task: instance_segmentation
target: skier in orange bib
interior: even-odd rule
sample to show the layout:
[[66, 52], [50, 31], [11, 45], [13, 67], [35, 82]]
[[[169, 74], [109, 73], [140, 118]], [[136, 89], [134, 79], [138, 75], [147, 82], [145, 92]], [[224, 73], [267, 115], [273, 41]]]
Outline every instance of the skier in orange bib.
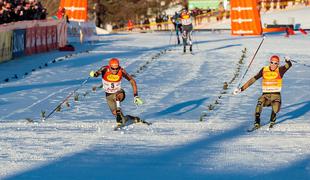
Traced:
[[[98, 77], [100, 74], [102, 77], [102, 84], [106, 94], [106, 97], [107, 103], [112, 113], [116, 118], [117, 125], [118, 127], [122, 126], [126, 122], [126, 118], [123, 114], [121, 110], [120, 104], [125, 98], [125, 91], [121, 88], [121, 84], [122, 80], [123, 77], [131, 83], [133, 89], [134, 99], [134, 103], [137, 105], [142, 105], [143, 103], [142, 99], [138, 96], [138, 92], [136, 82], [131, 75], [128, 74], [125, 70], [125, 69], [120, 66], [120, 63], [118, 59], [114, 58], [113, 58], [109, 60], [109, 65], [101, 67], [99, 70], [95, 71], [91, 71], [90, 74], [91, 77]], [[136, 121], [137, 121], [141, 120], [137, 117], [134, 117]]]

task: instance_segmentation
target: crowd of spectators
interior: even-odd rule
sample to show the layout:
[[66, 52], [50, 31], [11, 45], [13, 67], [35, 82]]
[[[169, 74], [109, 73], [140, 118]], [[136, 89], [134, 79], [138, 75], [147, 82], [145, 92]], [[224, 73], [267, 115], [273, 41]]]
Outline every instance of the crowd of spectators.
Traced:
[[0, 24], [2, 24], [20, 21], [27, 20], [39, 20], [46, 19], [47, 15], [47, 13], [46, 8], [43, 7], [41, 3], [36, 0], [0, 0]]

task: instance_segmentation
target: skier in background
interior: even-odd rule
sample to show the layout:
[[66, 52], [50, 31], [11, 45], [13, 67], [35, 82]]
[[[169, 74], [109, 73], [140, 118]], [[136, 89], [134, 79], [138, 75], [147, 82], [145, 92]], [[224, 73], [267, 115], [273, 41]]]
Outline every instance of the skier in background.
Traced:
[[177, 39], [179, 45], [180, 43], [179, 32], [182, 32], [182, 26], [180, 18], [180, 14], [177, 12], [175, 12], [175, 14], [171, 19], [172, 22], [174, 26], [176, 33], [176, 35]]
[[238, 88], [233, 91], [235, 95], [245, 90], [254, 83], [258, 79], [262, 78], [262, 88], [263, 94], [258, 99], [255, 112], [255, 118], [254, 129], [260, 128], [260, 117], [263, 107], [270, 106], [272, 107], [272, 112], [270, 118], [270, 128], [272, 128], [276, 121], [276, 114], [280, 111], [281, 103], [281, 94], [280, 94], [282, 86], [282, 79], [287, 70], [292, 66], [292, 64], [288, 56], [285, 59], [286, 64], [283, 66], [279, 66], [280, 59], [277, 55], [273, 55], [270, 59], [270, 65], [264, 67], [253, 77], [244, 84], [240, 89]]
[[192, 35], [193, 27], [192, 20], [192, 16], [189, 11], [188, 13], [187, 7], [186, 9], [185, 7], [182, 11], [180, 18], [181, 18], [182, 30], [183, 47], [183, 51], [185, 54], [186, 50], [186, 47], [189, 43], [190, 48], [190, 52], [192, 52]]
[[91, 77], [98, 77], [100, 74], [102, 77], [102, 84], [105, 91], [107, 103], [112, 113], [116, 118], [117, 125], [116, 128], [118, 128], [122, 126], [126, 123], [128, 117], [129, 118], [134, 118], [136, 122], [140, 122], [140, 118], [128, 115], [125, 117], [122, 112], [121, 109], [120, 103], [125, 99], [125, 92], [121, 87], [121, 82], [123, 77], [129, 81], [130, 82], [133, 89], [134, 97], [134, 103], [137, 105], [142, 105], [143, 103], [142, 99], [138, 96], [138, 94], [136, 82], [131, 75], [130, 75], [121, 67], [118, 59], [114, 58], [113, 58], [109, 60], [109, 65], [101, 67], [99, 70], [95, 71], [91, 71], [90, 74]]

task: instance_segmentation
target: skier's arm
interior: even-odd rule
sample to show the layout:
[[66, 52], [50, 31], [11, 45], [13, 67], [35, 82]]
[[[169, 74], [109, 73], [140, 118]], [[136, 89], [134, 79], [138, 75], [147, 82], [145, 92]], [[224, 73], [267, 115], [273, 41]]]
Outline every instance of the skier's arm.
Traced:
[[101, 67], [99, 70], [98, 70], [95, 72], [97, 76], [102, 75], [100, 74], [105, 74], [105, 73], [107, 70], [106, 66]]
[[106, 66], [101, 67], [99, 70], [95, 71], [92, 71], [89, 73], [90, 77], [97, 77], [101, 74], [105, 74], [107, 70]]
[[287, 70], [291, 68], [292, 66], [292, 64], [290, 60], [288, 59], [285, 60], [286, 64], [285, 65], [280, 67], [279, 70], [280, 76], [283, 77], [283, 76]]
[[263, 72], [263, 68], [258, 72], [260, 73], [258, 73], [244, 84], [240, 89], [242, 90], [240, 91], [243, 91], [247, 89], [249, 87], [255, 82], [256, 82], [256, 80], [260, 79], [262, 76]]
[[122, 69], [122, 73], [124, 78], [128, 80], [130, 82], [133, 89], [134, 96], [138, 96], [138, 92], [136, 82], [132, 76], [127, 73], [124, 69]]

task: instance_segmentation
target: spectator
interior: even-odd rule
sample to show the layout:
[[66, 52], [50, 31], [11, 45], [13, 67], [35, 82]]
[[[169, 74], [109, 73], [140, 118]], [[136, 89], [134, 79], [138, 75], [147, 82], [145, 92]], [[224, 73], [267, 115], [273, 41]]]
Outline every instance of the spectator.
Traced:
[[225, 11], [224, 7], [223, 2], [220, 2], [218, 8], [218, 14], [217, 19], [218, 21], [222, 21], [222, 20], [224, 16]]
[[25, 20], [39, 20], [46, 19], [47, 15], [47, 12], [40, 2], [37, 2], [37, 0], [30, 0], [26, 2], [25, 0], [0, 0], [0, 24], [1, 24], [20, 21]]
[[71, 23], [69, 21], [69, 19], [68, 15], [66, 15], [66, 9], [61, 7], [60, 7], [57, 13], [57, 18], [60, 19], [66, 19], [67, 23]]
[[164, 29], [167, 30], [168, 30], [168, 26], [169, 16], [166, 14], [165, 13], [162, 17], [162, 18], [164, 25]]
[[149, 30], [148, 29], [150, 30], [150, 22], [148, 18], [145, 18], [144, 22], [143, 22], [145, 30]]
[[157, 17], [156, 15], [155, 21], [157, 25], [157, 30], [162, 30], [162, 24], [161, 24], [163, 21], [161, 16], [159, 14]]

